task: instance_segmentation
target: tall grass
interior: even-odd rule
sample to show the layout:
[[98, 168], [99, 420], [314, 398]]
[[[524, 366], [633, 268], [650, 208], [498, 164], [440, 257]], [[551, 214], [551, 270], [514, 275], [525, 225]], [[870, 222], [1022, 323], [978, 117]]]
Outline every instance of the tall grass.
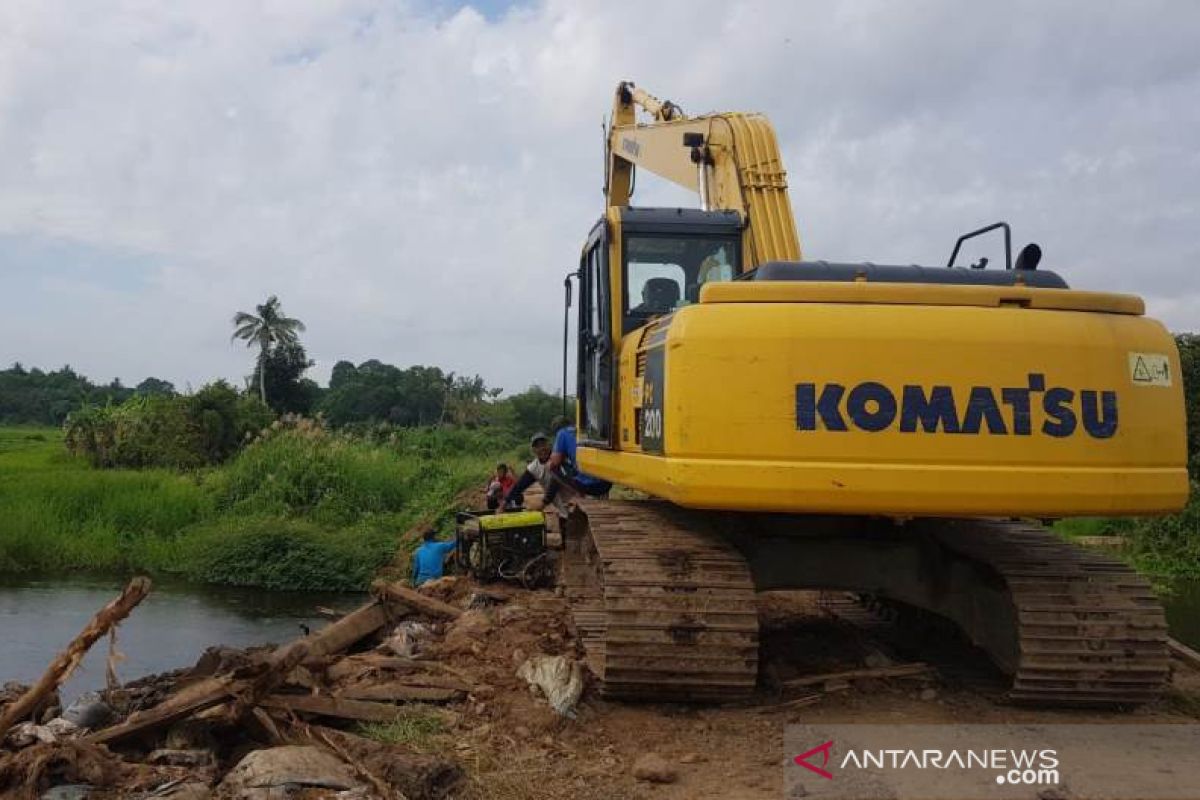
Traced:
[[178, 574], [207, 582], [282, 588], [355, 589], [365, 587], [376, 570], [394, 557], [401, 533], [419, 521], [446, 520], [459, 493], [476, 483], [482, 484], [493, 461], [513, 445], [505, 435], [448, 430], [398, 431], [371, 440], [328, 432], [308, 422], [276, 426], [222, 467], [187, 473], [159, 469], [101, 470], [65, 453], [58, 430], [0, 428], [0, 571], [135, 570]]

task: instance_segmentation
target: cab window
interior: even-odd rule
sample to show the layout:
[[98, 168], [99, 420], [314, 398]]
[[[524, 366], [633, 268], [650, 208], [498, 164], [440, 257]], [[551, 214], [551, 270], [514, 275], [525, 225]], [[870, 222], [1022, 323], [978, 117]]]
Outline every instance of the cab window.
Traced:
[[624, 333], [645, 324], [655, 317], [670, 313], [687, 304], [698, 302], [700, 290], [706, 282], [733, 280], [736, 270], [738, 240], [733, 237], [642, 235], [628, 235], [625, 245], [625, 262]]

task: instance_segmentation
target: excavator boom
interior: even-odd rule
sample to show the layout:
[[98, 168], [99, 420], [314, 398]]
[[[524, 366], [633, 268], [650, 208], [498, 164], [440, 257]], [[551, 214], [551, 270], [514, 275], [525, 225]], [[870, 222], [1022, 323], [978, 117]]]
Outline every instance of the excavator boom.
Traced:
[[[786, 176], [772, 124], [761, 114], [717, 113], [689, 118], [677, 104], [657, 98], [625, 81], [617, 87], [607, 142], [608, 159], [607, 204], [610, 208], [629, 205], [633, 188], [633, 168], [641, 167], [696, 193], [702, 210], [727, 210], [739, 213], [745, 227], [743, 242], [748, 264], [772, 261], [799, 261], [801, 250], [787, 188]], [[637, 108], [643, 109], [654, 121], [648, 125], [637, 123]]]

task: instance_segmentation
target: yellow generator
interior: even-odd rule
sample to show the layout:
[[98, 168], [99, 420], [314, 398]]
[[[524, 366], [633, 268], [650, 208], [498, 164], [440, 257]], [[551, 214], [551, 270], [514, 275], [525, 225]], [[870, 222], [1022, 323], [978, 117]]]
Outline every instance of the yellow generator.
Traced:
[[[742, 696], [756, 685], [758, 647], [754, 591], [781, 588], [832, 588], [887, 598], [951, 619], [1012, 678], [1012, 699], [1046, 704], [1130, 705], [1156, 697], [1170, 673], [1163, 611], [1146, 582], [1121, 562], [1067, 545], [1036, 521], [1075, 515], [1157, 514], [1181, 509], [1188, 493], [1182, 389], [1174, 339], [1136, 297], [1071, 289], [1059, 275], [1039, 268], [1040, 249], [1030, 244], [1013, 261], [1007, 225], [988, 226], [1004, 231], [1005, 268], [959, 267], [928, 267], [803, 261], [774, 133], [762, 115], [726, 113], [692, 117], [625, 82], [617, 89], [608, 141], [607, 210], [586, 241], [579, 270], [577, 426], [581, 469], [657, 497], [646, 502], [584, 501], [569, 525], [563, 574], [593, 669], [609, 697], [710, 700]], [[628, 204], [637, 165], [697, 191], [700, 209], [635, 208]]]

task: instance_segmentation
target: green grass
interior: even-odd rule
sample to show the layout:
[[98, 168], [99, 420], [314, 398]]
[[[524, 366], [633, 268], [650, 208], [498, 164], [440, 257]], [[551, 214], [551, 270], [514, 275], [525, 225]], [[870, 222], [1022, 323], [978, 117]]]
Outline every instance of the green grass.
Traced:
[[157, 469], [97, 469], [65, 452], [60, 431], [42, 428], [0, 428], [0, 571], [73, 571], [170, 573], [205, 582], [287, 589], [359, 589], [366, 586], [375, 572], [395, 558], [401, 533], [421, 521], [444, 522], [453, 512], [454, 499], [465, 489], [484, 480], [496, 456], [512, 443], [498, 436], [464, 436], [454, 431], [400, 432], [386, 441], [372, 443], [303, 426], [273, 431], [221, 467], [186, 473]]
[[383, 743], [395, 745], [405, 745], [419, 751], [429, 750], [446, 730], [444, 720], [433, 710], [414, 706], [407, 709], [404, 714], [389, 722], [371, 722], [361, 723], [357, 728], [358, 734]]

